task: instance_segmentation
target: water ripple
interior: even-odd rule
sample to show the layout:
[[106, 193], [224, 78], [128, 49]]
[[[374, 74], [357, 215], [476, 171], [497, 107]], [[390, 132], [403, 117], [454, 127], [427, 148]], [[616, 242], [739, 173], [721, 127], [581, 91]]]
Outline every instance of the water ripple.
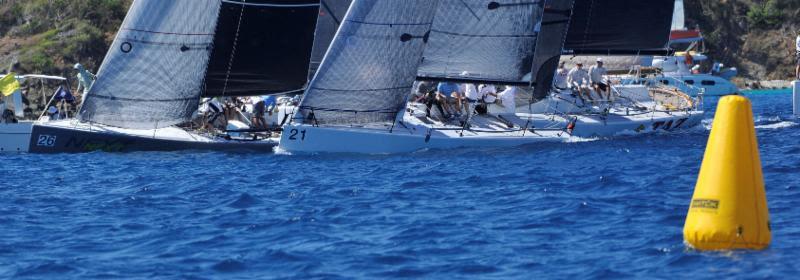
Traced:
[[799, 271], [793, 261], [800, 256], [800, 229], [793, 223], [800, 219], [796, 204], [800, 197], [800, 181], [798, 177], [800, 127], [790, 113], [788, 94], [752, 96], [774, 231], [773, 246], [762, 252], [702, 253], [686, 249], [682, 242], [682, 227], [709, 132], [705, 127], [682, 133], [569, 143], [534, 145], [510, 149], [430, 151], [401, 155], [366, 156], [348, 155], [257, 155], [191, 152], [57, 155], [0, 154], [4, 176], [0, 191], [0, 278], [99, 278], [226, 279], [281, 278], [320, 279], [381, 278], [647, 278], [716, 277], [792, 278]]

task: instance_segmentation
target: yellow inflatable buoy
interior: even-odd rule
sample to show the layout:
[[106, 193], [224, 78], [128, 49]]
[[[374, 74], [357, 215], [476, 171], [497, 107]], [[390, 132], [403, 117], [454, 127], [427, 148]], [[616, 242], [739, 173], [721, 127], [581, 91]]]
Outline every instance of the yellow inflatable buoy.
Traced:
[[760, 159], [757, 144], [750, 100], [741, 96], [728, 96], [720, 99], [693, 196], [683, 230], [684, 240], [691, 247], [700, 250], [758, 249], [766, 248], [771, 240], [771, 232]]

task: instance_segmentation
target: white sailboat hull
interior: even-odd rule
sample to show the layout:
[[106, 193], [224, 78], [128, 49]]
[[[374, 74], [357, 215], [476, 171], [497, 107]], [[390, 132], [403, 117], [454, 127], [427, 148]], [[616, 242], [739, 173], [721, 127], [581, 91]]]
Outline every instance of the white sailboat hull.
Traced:
[[[508, 132], [473, 130], [462, 130], [457, 127], [438, 127], [425, 124], [414, 123], [413, 119], [406, 117], [402, 125], [397, 125], [392, 129], [385, 127], [322, 127], [306, 124], [289, 124], [285, 126], [279, 146], [281, 151], [292, 152], [323, 152], [377, 154], [404, 153], [427, 149], [448, 149], [464, 147], [506, 147], [548, 142], [564, 142], [577, 141], [584, 138], [607, 137], [652, 133], [660, 131], [673, 131], [691, 127], [699, 124], [702, 118], [702, 111], [674, 112], [670, 113], [660, 112], [630, 116], [621, 115], [593, 116], [568, 115], [562, 116], [539, 114], [520, 114], [503, 116], [515, 124], [516, 131]], [[565, 128], [574, 119], [574, 130], [570, 132]]]
[[272, 152], [277, 143], [277, 138], [251, 140], [247, 139], [227, 139], [198, 134], [175, 127], [169, 127], [157, 129], [126, 129], [96, 124], [83, 123], [72, 120], [63, 120], [43, 123], [37, 123], [32, 127], [29, 148], [29, 152], [36, 153], [76, 153], [94, 151], [119, 152], [148, 151], [167, 151], [190, 150], [260, 152]]
[[27, 121], [20, 121], [22, 122], [11, 124], [0, 124], [0, 152], [28, 152], [33, 122]]

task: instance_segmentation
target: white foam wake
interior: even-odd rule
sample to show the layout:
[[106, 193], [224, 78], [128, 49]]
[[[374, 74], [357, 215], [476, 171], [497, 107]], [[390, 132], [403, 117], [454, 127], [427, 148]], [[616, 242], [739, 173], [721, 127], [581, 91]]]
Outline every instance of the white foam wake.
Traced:
[[783, 121], [779, 122], [770, 124], [758, 125], [755, 126], [756, 129], [779, 129], [793, 127], [798, 125], [800, 124], [790, 121]]

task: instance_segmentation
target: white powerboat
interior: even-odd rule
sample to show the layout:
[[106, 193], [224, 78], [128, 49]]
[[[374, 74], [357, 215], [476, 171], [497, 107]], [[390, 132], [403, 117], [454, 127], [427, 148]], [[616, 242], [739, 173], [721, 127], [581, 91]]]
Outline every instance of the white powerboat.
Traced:
[[[687, 57], [679, 53], [674, 56], [655, 57], [653, 61], [653, 66], [663, 69], [663, 73], [658, 78], [663, 84], [673, 86], [684, 89], [686, 85], [702, 88], [706, 96], [719, 96], [739, 93], [739, 88], [728, 79], [736, 75], [736, 70], [729, 68], [719, 72], [713, 73], [701, 73], [691, 69], [689, 65], [686, 61]], [[693, 61], [697, 62], [706, 60], [707, 56], [700, 54], [688, 54], [693, 57]]]
[[[42, 100], [32, 100], [29, 96], [28, 101], [33, 102], [39, 101], [39, 107], [33, 107], [33, 103], [26, 107], [23, 102], [23, 91], [19, 90], [11, 95], [0, 100], [0, 112], [3, 116], [0, 120], [0, 152], [28, 152], [30, 147], [32, 127], [36, 121], [45, 122], [51, 118], [44, 113], [34, 115], [34, 110], [46, 111], [53, 103], [56, 98], [58, 91], [48, 97], [47, 91], [59, 86], [66, 87], [66, 78], [57, 76], [53, 76], [33, 74], [27, 75], [16, 75], [15, 78], [22, 84], [30, 86], [34, 85], [40, 89]], [[0, 75], [1, 78], [6, 75]]]

